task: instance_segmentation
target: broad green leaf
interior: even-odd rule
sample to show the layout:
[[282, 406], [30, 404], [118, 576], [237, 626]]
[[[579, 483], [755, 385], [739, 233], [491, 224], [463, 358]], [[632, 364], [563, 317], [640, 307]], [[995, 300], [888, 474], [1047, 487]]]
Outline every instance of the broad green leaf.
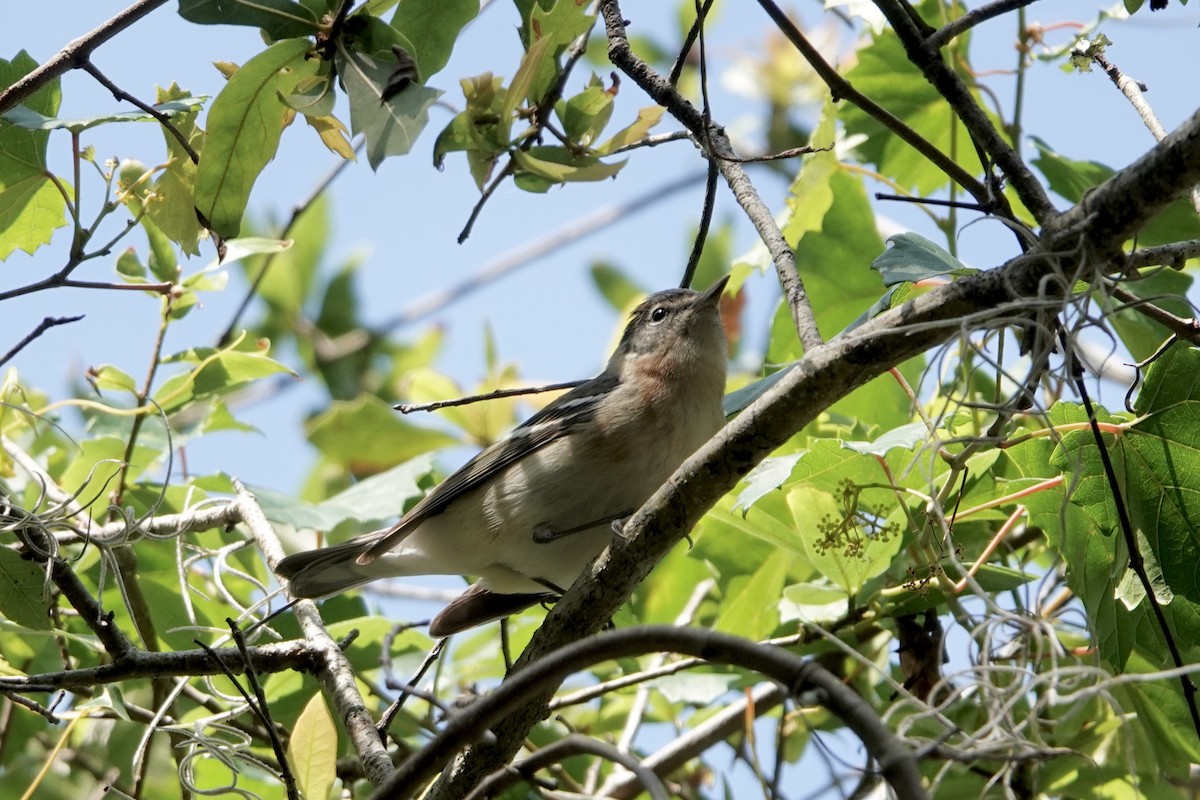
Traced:
[[851, 441], [841, 441], [842, 446], [860, 454], [870, 455], [885, 456], [894, 448], [905, 450], [912, 450], [929, 438], [929, 427], [923, 422], [913, 422], [888, 431], [871, 442]]
[[[113, 436], [98, 436], [82, 441], [78, 450], [72, 450], [71, 458], [61, 475], [56, 476], [60, 486], [72, 493], [78, 493], [77, 502], [87, 508], [93, 519], [101, 518], [107, 513], [108, 497], [115, 487], [114, 480], [124, 460], [127, 442], [125, 438]], [[160, 453], [150, 448], [137, 446], [130, 460], [126, 481], [131, 484], [142, 471], [151, 466]]]
[[102, 365], [101, 367], [88, 369], [88, 379], [99, 391], [110, 390], [127, 392], [136, 395], [138, 391], [136, 382], [132, 376], [117, 367], [110, 365]]
[[[5, 260], [17, 248], [31, 254], [50, 241], [54, 230], [67, 224], [65, 198], [46, 173], [46, 148], [50, 132], [29, 130], [8, 124], [0, 124], [0, 260]], [[61, 94], [57, 77], [48, 83], [26, 100], [24, 108], [46, 116], [53, 116], [58, 111]], [[8, 87], [38, 66], [36, 62], [22, 50], [11, 62], [0, 59], [0, 86]]]
[[791, 476], [796, 464], [802, 456], [803, 452], [769, 457], [760, 462], [741, 482], [741, 491], [737, 494], [734, 509], [747, 509], [755, 504], [759, 499], [783, 485]]
[[[872, 99], [885, 102], [889, 111], [973, 175], [982, 174], [982, 167], [967, 131], [938, 91], [910, 61], [897, 35], [889, 29], [875, 36], [871, 43], [857, 51], [858, 63], [845, 76], [856, 88]], [[949, 185], [949, 178], [910, 145], [867, 114], [852, 106], [847, 106], [839, 113], [848, 133], [866, 135], [867, 141], [858, 147], [859, 151], [885, 175], [918, 195], [929, 195]], [[1000, 122], [988, 114], [999, 129]]]
[[[1171, 269], [1157, 269], [1142, 278], [1121, 283], [1127, 290], [1185, 319], [1192, 317], [1193, 309], [1187, 298], [1194, 278], [1190, 271], [1179, 271]], [[1107, 318], [1134, 360], [1141, 361], [1152, 355], [1171, 334], [1166, 328], [1135, 308], [1123, 308], [1117, 312], [1110, 311]], [[1092, 296], [1110, 310], [1116, 304], [1105, 299], [1101, 291]]]
[[727, 693], [740, 678], [736, 675], [705, 672], [683, 672], [650, 681], [647, 686], [661, 693], [671, 704], [682, 703], [692, 705], [703, 706], [713, 703]]
[[391, 467], [423, 453], [457, 443], [454, 438], [441, 432], [416, 426], [407, 422], [377, 397], [364, 395], [353, 401], [336, 401], [324, 412], [311, 420], [306, 425], [309, 440], [329, 461], [344, 465], [354, 474], [371, 474]]
[[47, 603], [43, 600], [45, 583], [47, 579], [45, 570], [32, 561], [21, 557], [17, 552], [3, 546], [0, 550], [0, 615], [26, 628], [37, 630], [51, 630]]
[[788, 586], [783, 590], [783, 599], [780, 603], [781, 622], [797, 620], [809, 623], [822, 624], [836, 621], [845, 617], [849, 610], [848, 595], [840, 588], [818, 583], [801, 583]]
[[780, 621], [778, 605], [792, 560], [784, 551], [780, 551], [765, 562], [751, 575], [739, 576], [730, 582], [721, 606], [721, 611], [714, 626], [716, 630], [732, 633], [752, 640], [766, 639], [778, 626]]
[[[101, 124], [121, 122], [158, 122], [154, 116], [141, 110], [114, 113], [74, 119], [61, 119], [45, 116], [25, 106], [18, 106], [0, 116], [1, 119], [27, 130], [49, 131], [62, 129], [78, 133]], [[155, 104], [153, 108], [169, 118], [184, 114], [195, 114], [200, 108], [206, 98], [184, 97]]]
[[889, 237], [887, 241], [889, 248], [871, 262], [872, 269], [878, 271], [885, 285], [890, 287], [907, 282], [917, 283], [928, 278], [946, 275], [963, 276], [973, 274], [978, 271], [966, 267], [948, 252], [934, 243], [916, 233], [907, 232]]
[[[197, 165], [175, 137], [164, 128], [163, 133], [169, 156], [164, 170], [153, 185], [154, 200], [148, 204], [148, 214], [167, 238], [179, 245], [183, 252], [192, 255], [199, 255], [198, 242], [203, 231], [195, 214], [195, 188]], [[205, 132], [196, 125], [196, 113], [177, 114], [171, 122], [197, 153], [203, 152]], [[157, 98], [158, 102], [175, 101], [189, 94], [174, 83], [165, 89], [158, 89]]]
[[591, 277], [598, 289], [613, 309], [620, 311], [629, 308], [636, 298], [644, 297], [647, 293], [645, 289], [632, 280], [620, 269], [610, 264], [604, 263], [594, 263], [590, 269]]
[[499, 115], [502, 125], [510, 126], [515, 111], [531, 91], [531, 87], [537, 74], [543, 67], [543, 62], [553, 62], [554, 42], [546, 37], [533, 42], [526, 52], [503, 97], [499, 110]]
[[179, 14], [190, 22], [199, 24], [252, 26], [264, 29], [272, 40], [314, 35], [320, 27], [318, 15], [305, 5], [290, 0], [205, 0], [179, 0]]
[[401, 0], [390, 22], [412, 45], [411, 55], [417, 64], [421, 80], [425, 83], [445, 66], [462, 29], [478, 15], [480, 8], [478, 0], [439, 0], [433, 3], [422, 0]]
[[308, 39], [288, 39], [277, 43], [255, 56], [234, 74], [212, 104], [207, 118], [208, 132], [196, 179], [196, 208], [222, 238], [234, 238], [239, 234], [243, 216], [252, 187], [262, 170], [274, 157], [282, 131], [289, 119], [290, 111], [278, 98], [285, 69], [301, 65], [312, 44]]
[[845, 516], [847, 510], [839, 506], [833, 495], [810, 487], [798, 486], [788, 490], [786, 499], [793, 516], [795, 526], [808, 552], [808, 559], [818, 571], [852, 597], [856, 597], [867, 580], [883, 573], [890, 565], [893, 558], [900, 550], [901, 536], [893, 534], [881, 539], [858, 522]]
[[417, 84], [411, 85], [383, 103], [383, 91], [395, 66], [358, 50], [339, 46], [337, 56], [338, 72], [345, 84], [351, 107], [351, 125], [354, 132], [365, 136], [368, 161], [375, 170], [387, 156], [407, 154], [428, 122], [428, 110], [441, 95], [443, 91]]
[[584, 147], [590, 147], [596, 140], [604, 129], [612, 115], [614, 104], [614, 95], [608, 92], [599, 81], [595, 81], [582, 92], [558, 104], [557, 112], [563, 124], [563, 131], [568, 139]]
[[425, 453], [393, 468], [361, 480], [345, 490], [319, 503], [315, 504], [260, 487], [251, 488], [268, 519], [300, 528], [328, 531], [345, 521], [376, 522], [401, 515], [410, 500], [414, 500], [422, 494], [419, 482], [430, 474], [432, 466], [432, 456]]
[[613, 176], [625, 166], [625, 160], [613, 163], [604, 163], [593, 157], [577, 157], [565, 148], [551, 146], [531, 147], [529, 151], [517, 150], [512, 155], [519, 169], [555, 183], [600, 181]]
[[316, 800], [328, 797], [337, 776], [338, 737], [336, 728], [326, 705], [323, 693], [318, 691], [308, 702], [291, 730], [287, 753], [297, 785], [304, 797]]
[[[540, 104], [555, 80], [559, 71], [558, 56], [571, 42], [591, 29], [596, 17], [588, 12], [591, 4], [574, 0], [557, 0], [551, 4], [535, 3], [530, 10], [528, 21], [528, 51], [531, 55], [540, 42], [549, 42], [549, 48], [530, 63], [532, 70], [528, 87], [522, 90], [522, 95], [532, 104]], [[527, 64], [523, 60], [522, 68]], [[518, 81], [514, 77], [514, 86]]]
[[[931, 581], [918, 588], [903, 588], [886, 591], [887, 616], [899, 616], [917, 613], [942, 606], [948, 601], [938, 582]], [[1039, 576], [995, 564], [982, 564], [973, 577], [985, 591], [992, 594], [1010, 591], [1029, 582]]]
[[166, 413], [173, 413], [199, 398], [223, 395], [256, 380], [280, 373], [294, 374], [290, 369], [266, 355], [268, 345], [256, 344], [259, 350], [251, 351], [233, 349], [194, 348], [164, 359], [165, 364], [176, 363], [195, 364], [191, 369], [167, 379], [154, 393], [154, 398]]
[[[781, 223], [781, 231], [790, 245], [795, 248], [807, 233], [820, 230], [824, 219], [834, 201], [834, 192], [830, 179], [841, 169], [837, 155], [831, 149], [805, 155], [799, 172], [789, 188], [786, 213]], [[825, 103], [820, 121], [810, 140], [811, 146], [832, 148], [835, 139], [838, 116], [838, 106], [830, 100]]]

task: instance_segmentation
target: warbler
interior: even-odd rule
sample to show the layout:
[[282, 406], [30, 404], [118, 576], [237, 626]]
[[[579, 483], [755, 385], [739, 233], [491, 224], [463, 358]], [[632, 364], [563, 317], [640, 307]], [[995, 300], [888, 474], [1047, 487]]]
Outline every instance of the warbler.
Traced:
[[543, 600], [561, 595], [613, 538], [616, 523], [633, 514], [682, 463], [724, 424], [722, 405], [728, 348], [717, 305], [729, 277], [725, 276], [702, 293], [682, 288], [653, 293], [635, 309], [604, 371], [560, 397], [463, 465], [408, 511], [396, 524], [331, 547], [298, 553], [284, 558], [275, 569], [297, 597], [323, 598], [380, 578], [438, 574], [474, 575], [476, 582], [431, 621], [429, 635], [440, 638], [516, 612]]

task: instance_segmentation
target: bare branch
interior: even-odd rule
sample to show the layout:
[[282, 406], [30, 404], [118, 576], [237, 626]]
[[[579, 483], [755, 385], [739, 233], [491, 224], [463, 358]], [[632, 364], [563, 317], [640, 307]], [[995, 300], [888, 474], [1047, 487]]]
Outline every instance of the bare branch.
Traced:
[[795, 256], [779, 228], [769, 207], [762, 201], [749, 178], [738, 162], [727, 136], [719, 125], [712, 124], [666, 80], [633, 52], [626, 35], [622, 12], [616, 0], [604, 0], [600, 5], [609, 40], [608, 53], [613, 63], [632, 79], [658, 103], [665, 106], [692, 134], [703, 146], [710, 159], [715, 159], [719, 170], [759, 234], [772, 257], [800, 340], [806, 350], [819, 346], [823, 342], [804, 286], [795, 264]]
[[938, 49], [950, 43], [953, 39], [980, 24], [995, 17], [1003, 15], [1011, 11], [1031, 5], [1037, 0], [993, 0], [995, 1], [971, 10], [939, 29], [934, 33], [927, 37], [926, 41], [929, 46]]
[[[585, 754], [596, 755], [624, 766], [636, 792], [646, 791], [655, 800], [668, 800], [668, 793], [657, 775], [636, 758], [600, 740], [579, 734], [570, 734], [539, 750], [531, 756], [490, 776], [479, 784], [464, 800], [477, 800], [498, 796], [507, 788], [530, 777], [545, 766], [558, 763], [571, 756]], [[602, 791], [601, 796], [608, 796]]]
[[[516, 668], [499, 688], [453, 717], [431, 742], [400, 765], [393, 779], [377, 793], [376, 798], [417, 796], [421, 780], [459, 754], [466, 743], [476, 741], [488, 729], [496, 730], [507, 716], [521, 708], [531, 697], [551, 692], [570, 674], [603, 661], [666, 650], [702, 657], [714, 663], [734, 665], [753, 670], [784, 684], [791, 695], [824, 705], [855, 732], [899, 798], [926, 798], [915, 755], [891, 732], [866, 701], [820, 665], [779, 648], [759, 644], [734, 636], [705, 629], [652, 625], [607, 632], [568, 645], [531, 664]], [[466, 787], [454, 787], [445, 779], [434, 787], [429, 797], [463, 797]], [[471, 745], [470, 754], [486, 745]]]
[[68, 324], [84, 319], [84, 314], [71, 317], [45, 317], [32, 332], [27, 335], [4, 355], [0, 360], [0, 367], [10, 360], [25, 347], [52, 327]]
[[81, 67], [94, 51], [118, 33], [129, 27], [168, 0], [139, 0], [95, 29], [65, 46], [59, 53], [0, 93], [0, 113], [8, 111], [53, 79], [72, 69]]
[[[112, 662], [100, 666], [29, 675], [0, 678], [0, 691], [39, 691], [76, 690], [124, 681], [185, 676], [205, 676], [225, 674], [225, 668], [237, 675], [243, 672], [245, 663], [241, 653], [234, 646], [210, 650], [220, 661], [216, 663], [204, 649], [164, 652], [137, 650], [131, 647], [125, 655]], [[294, 670], [315, 674], [320, 666], [317, 656], [306, 642], [297, 640], [251, 647], [247, 648], [253, 668], [260, 673], [273, 673]]]
[[[383, 785], [394, 774], [394, 768], [356, 684], [353, 669], [337, 644], [329, 634], [313, 601], [301, 599], [294, 602], [293, 611], [303, 633], [320, 664], [315, 674], [338, 713], [359, 757], [368, 780], [376, 787]], [[242, 517], [272, 570], [284, 554], [276, 534], [252, 495], [240, 483], [235, 481], [238, 494], [236, 501], [241, 508]]]

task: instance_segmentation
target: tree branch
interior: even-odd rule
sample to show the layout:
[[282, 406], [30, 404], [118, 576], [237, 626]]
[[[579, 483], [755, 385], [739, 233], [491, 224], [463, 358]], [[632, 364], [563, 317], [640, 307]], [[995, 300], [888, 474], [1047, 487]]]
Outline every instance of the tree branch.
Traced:
[[[353, 669], [342, 651], [326, 630], [314, 602], [310, 600], [295, 600], [293, 611], [303, 633], [319, 662], [316, 675], [338, 713], [359, 757], [368, 780], [376, 787], [383, 785], [394, 774], [394, 767], [376, 730], [374, 722], [356, 685]], [[272, 570], [284, 554], [276, 534], [252, 495], [239, 482], [234, 481], [238, 494], [236, 502], [241, 508], [242, 517]]]
[[[236, 646], [207, 650], [202, 649], [168, 652], [157, 652], [132, 649], [125, 655], [110, 663], [92, 667], [23, 676], [0, 677], [0, 691], [35, 691], [78, 690], [122, 681], [187, 676], [208, 676], [225, 674], [226, 668], [237, 675], [244, 671], [245, 661]], [[258, 673], [273, 673], [295, 670], [316, 675], [321, 667], [318, 657], [308, 643], [297, 640], [246, 648], [253, 668]]]
[[888, 20], [903, 44], [909, 59], [921, 72], [953, 109], [973, 139], [988, 155], [1002, 171], [1022, 201], [1040, 224], [1044, 224], [1057, 213], [1041, 184], [1017, 152], [1002, 136], [979, 105], [962, 79], [944, 60], [937, 48], [931, 45], [908, 11], [909, 7], [904, 0], [875, 0], [876, 5]]
[[794, 254], [776, 223], [769, 207], [763, 202], [740, 164], [725, 133], [719, 125], [712, 124], [665, 79], [634, 53], [627, 38], [622, 14], [617, 0], [603, 0], [600, 5], [609, 41], [608, 52], [610, 60], [636, 83], [657, 103], [664, 106], [688, 129], [710, 159], [715, 159], [719, 170], [770, 252], [800, 340], [806, 350], [819, 346], [823, 342], [802, 280], [796, 267]]
[[60, 52], [0, 93], [0, 113], [10, 110], [50, 81], [72, 69], [81, 67], [95, 50], [118, 33], [129, 27], [158, 7], [165, 4], [168, 0], [139, 0], [92, 31], [66, 45]]
[[[518, 667], [496, 691], [479, 699], [449, 722], [428, 745], [400, 764], [393, 779], [376, 794], [375, 798], [418, 796], [421, 780], [453, 758], [461, 765], [463, 744], [476, 741], [488, 730], [504, 726], [502, 720], [522, 707], [529, 697], [553, 691], [569, 674], [607, 660], [666, 650], [702, 657], [711, 662], [748, 668], [782, 683], [793, 697], [815, 693], [815, 701], [829, 709], [857, 735], [899, 798], [926, 798], [915, 756], [888, 728], [864, 699], [817, 663], [781, 649], [710, 630], [659, 625], [649, 625], [608, 632], [570, 644], [525, 667]], [[444, 779], [436, 785], [429, 797], [464, 797], [465, 793]], [[466, 752], [475, 752], [477, 744]]]
[[[555, 605], [513, 669], [514, 677], [557, 648], [594, 636], [653, 567], [739, 479], [837, 400], [892, 367], [977, 326], [1028, 313], [1032, 306], [1055, 303], [1052, 293], [1070, 287], [1060, 270], [1063, 256], [1048, 260], [1035, 253], [1018, 257], [1004, 265], [934, 289], [805, 354], [788, 372], [686, 461], [625, 525], [623, 532]], [[1055, 219], [1041, 240], [1047, 252], [1075, 252], [1081, 237], [1094, 242], [1094, 251], [1116, 253], [1115, 264], [1123, 263], [1119, 248], [1131, 233], [1196, 183], [1200, 174], [1200, 110], [1195, 117], [1140, 159], [1087, 195], [1088, 211], [1079, 206]], [[551, 688], [507, 713], [503, 721], [492, 726], [495, 743], [470, 745], [433, 790], [432, 800], [452, 800], [512, 758], [531, 728], [545, 716]], [[1139, 184], [1153, 188], [1135, 202]]]

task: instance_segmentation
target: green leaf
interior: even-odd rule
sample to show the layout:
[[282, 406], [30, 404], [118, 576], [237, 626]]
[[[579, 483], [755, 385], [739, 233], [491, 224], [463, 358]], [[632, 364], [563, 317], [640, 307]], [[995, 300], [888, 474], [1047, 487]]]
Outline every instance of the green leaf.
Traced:
[[610, 93], [597, 81], [589, 86], [582, 92], [559, 104], [558, 113], [563, 125], [563, 131], [569, 140], [583, 147], [588, 147], [596, 140], [611, 118], [614, 106], [614, 95]]
[[375, 522], [397, 516], [403, 511], [409, 501], [422, 496], [420, 481], [430, 474], [432, 467], [432, 456], [424, 453], [390, 469], [361, 480], [339, 493], [317, 504], [308, 503], [300, 499], [259, 487], [251, 488], [269, 520], [302, 528], [330, 530], [346, 520], [362, 522]]
[[179, 13], [184, 19], [197, 24], [224, 24], [250, 26], [264, 29], [272, 40], [315, 35], [320, 26], [318, 15], [306, 6], [291, 0], [206, 0], [179, 0]]
[[[169, 240], [176, 243], [187, 254], [198, 255], [202, 229], [195, 213], [195, 187], [197, 166], [178, 140], [164, 128], [163, 133], [169, 156], [165, 168], [152, 187], [153, 199], [147, 205], [148, 215]], [[203, 152], [205, 132], [196, 125], [196, 113], [176, 114], [171, 122], [197, 153]], [[167, 89], [158, 89], [157, 99], [160, 103], [188, 96], [187, 92], [172, 83]]]
[[885, 539], [877, 538], [855, 526], [848, 527], [833, 545], [823, 543], [831, 526], [847, 524], [842, 510], [833, 495], [810, 487], [798, 486], [789, 490], [786, 499], [793, 516], [795, 529], [800, 532], [810, 561], [818, 571], [852, 597], [856, 597], [867, 580], [883, 573], [890, 565], [893, 558], [900, 550], [901, 536], [893, 535]]
[[537, 74], [543, 67], [543, 63], [553, 63], [554, 46], [551, 39], [541, 38], [532, 43], [526, 52], [503, 97], [499, 110], [501, 124], [510, 126], [515, 111], [531, 91], [531, 87]]
[[[0, 260], [6, 259], [17, 248], [31, 254], [50, 241], [54, 230], [67, 224], [65, 199], [46, 172], [46, 148], [49, 135], [48, 131], [22, 129], [14, 125], [0, 124]], [[57, 77], [26, 99], [24, 108], [50, 117], [58, 111], [61, 95]], [[0, 86], [8, 87], [37, 67], [37, 62], [22, 50], [11, 62], [0, 59]]]
[[307, 424], [308, 440], [333, 462], [347, 466], [353, 474], [371, 474], [391, 467], [426, 452], [457, 443], [454, 438], [438, 431], [419, 427], [406, 422], [383, 401], [371, 395], [363, 395], [352, 402], [338, 401]]
[[929, 427], [923, 422], [913, 422], [888, 431], [871, 442], [849, 441], [842, 441], [841, 445], [845, 448], [861, 454], [881, 456], [885, 456], [894, 448], [906, 450], [912, 450], [929, 438]]
[[653, 106], [640, 109], [634, 122], [614, 135], [595, 149], [596, 153], [600, 155], [607, 155], [618, 149], [643, 139], [648, 135], [651, 129], [661, 121], [665, 108], [658, 106]]
[[784, 551], [779, 551], [776, 556], [766, 561], [751, 575], [739, 576], [731, 581], [721, 606], [721, 611], [714, 626], [716, 630], [732, 633], [753, 640], [765, 639], [778, 627], [780, 620], [778, 605], [792, 560]]
[[594, 263], [590, 269], [592, 280], [613, 309], [617, 311], [624, 311], [630, 307], [635, 299], [642, 297], [647, 294], [646, 290], [631, 279], [620, 269], [610, 264], [604, 263]]
[[338, 72], [344, 82], [351, 106], [351, 126], [354, 132], [365, 136], [368, 160], [373, 169], [377, 168], [387, 156], [407, 154], [428, 122], [428, 110], [444, 92], [426, 86], [413, 84], [384, 102], [382, 93], [395, 66], [362, 52], [339, 45], [337, 55]]
[[291, 113], [278, 97], [284, 70], [301, 64], [312, 43], [306, 39], [289, 39], [277, 43], [255, 56], [235, 73], [214, 101], [208, 115], [208, 135], [197, 173], [195, 189], [196, 208], [222, 238], [234, 238], [240, 233], [242, 218], [253, 185], [263, 168], [274, 158], [282, 131]]
[[99, 368], [89, 369], [88, 376], [91, 383], [99, 390], [111, 390], [127, 392], [136, 396], [138, 390], [136, 382], [132, 376], [112, 365], [103, 365]]
[[[858, 63], [845, 76], [860, 91], [869, 97], [887, 99], [888, 110], [974, 176], [982, 174], [982, 167], [968, 132], [938, 91], [909, 59], [902, 43], [894, 32], [887, 30], [875, 36], [871, 44], [857, 51]], [[865, 135], [868, 139], [857, 148], [868, 161], [903, 187], [921, 195], [928, 195], [948, 185], [949, 179], [944, 172], [879, 122], [855, 107], [849, 106], [839, 112], [848, 133]], [[1000, 130], [1000, 121], [989, 113], [989, 117]]]
[[[1115, 304], [1105, 298], [1102, 291], [1092, 295], [1109, 310], [1107, 318], [1134, 360], [1141, 361], [1152, 355], [1170, 335], [1170, 331], [1135, 308], [1123, 308], [1118, 311], [1111, 311]], [[1134, 294], [1185, 319], [1192, 317], [1193, 309], [1187, 298], [1193, 282], [1193, 273], [1169, 269], [1156, 269], [1149, 274], [1136, 280], [1125, 281], [1121, 285]]]
[[[113, 113], [73, 119], [62, 119], [45, 116], [22, 105], [16, 107], [0, 116], [4, 120], [27, 130], [49, 131], [63, 129], [78, 133], [102, 124], [122, 122], [158, 122], [154, 116], [142, 110]], [[198, 112], [206, 98], [185, 97], [155, 104], [153, 108], [169, 118], [179, 115]]]
[[154, 394], [155, 399], [166, 413], [173, 413], [197, 399], [215, 395], [220, 396], [256, 380], [280, 373], [295, 374], [287, 367], [266, 355], [267, 346], [255, 344], [258, 350], [250, 351], [232, 349], [194, 348], [164, 359], [164, 363], [194, 363], [194, 368], [167, 379]]
[[292, 728], [287, 750], [287, 755], [302, 796], [314, 799], [328, 797], [337, 776], [336, 765], [338, 750], [338, 739], [337, 730], [330, 715], [322, 692], [317, 691], [307, 704]]
[[513, 157], [519, 169], [554, 183], [599, 181], [612, 177], [624, 167], [626, 160], [613, 163], [604, 163], [593, 157], [577, 157], [564, 147], [542, 146], [531, 148], [527, 151], [519, 150], [514, 151]]
[[478, 15], [480, 8], [478, 0], [439, 0], [433, 3], [422, 0], [402, 0], [390, 22], [413, 46], [409, 53], [416, 62], [421, 79], [425, 82], [444, 67], [449, 59], [455, 43], [462, 29]]
[[[837, 155], [830, 149], [803, 156], [800, 170], [789, 188], [786, 214], [781, 223], [781, 232], [792, 247], [796, 247], [806, 234], [819, 230], [834, 201], [834, 190], [829, 181], [841, 168]], [[839, 106], [829, 99], [823, 107], [821, 119], [810, 140], [810, 144], [815, 147], [831, 147], [835, 140]]]
[[888, 237], [887, 242], [889, 248], [871, 262], [871, 268], [879, 272], [885, 285], [891, 287], [905, 282], [916, 283], [926, 279], [948, 274], [958, 276], [974, 274], [978, 271], [968, 268], [941, 247], [916, 233], [908, 232]]
[[0, 615], [24, 627], [35, 630], [51, 630], [47, 604], [43, 601], [46, 572], [32, 561], [23, 558], [13, 550], [3, 546], [0, 550]]

